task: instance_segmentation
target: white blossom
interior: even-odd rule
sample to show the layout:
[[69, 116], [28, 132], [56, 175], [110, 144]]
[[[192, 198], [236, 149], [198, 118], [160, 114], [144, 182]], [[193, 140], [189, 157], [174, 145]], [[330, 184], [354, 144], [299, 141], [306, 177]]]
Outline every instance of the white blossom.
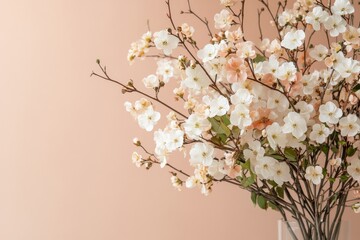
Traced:
[[282, 93], [276, 92], [272, 92], [269, 96], [267, 100], [267, 108], [272, 109], [273, 109], [279, 112], [283, 112], [287, 110], [289, 107], [289, 103], [287, 99]]
[[337, 15], [333, 15], [329, 17], [328, 17], [326, 21], [324, 23], [324, 28], [325, 26], [326, 30], [329, 30], [330, 36], [335, 37], [337, 37], [340, 33], [344, 33], [346, 30], [346, 23], [344, 19], [341, 16]]
[[325, 142], [326, 138], [330, 135], [331, 132], [329, 128], [328, 128], [323, 124], [315, 124], [312, 129], [312, 131], [309, 136], [311, 140], [316, 142], [320, 144]]
[[309, 12], [305, 18], [305, 20], [309, 25], [310, 23], [315, 31], [319, 31], [320, 29], [320, 24], [324, 22], [328, 17], [329, 16], [327, 12], [323, 10], [320, 6], [316, 6], [318, 7], [313, 8], [312, 12]]
[[135, 165], [137, 167], [141, 167], [142, 163], [142, 156], [137, 153], [138, 152], [133, 152], [132, 157], [132, 161]]
[[215, 26], [216, 29], [224, 30], [228, 30], [231, 26], [232, 20], [233, 22], [233, 17], [231, 13], [228, 10], [224, 9], [222, 11], [214, 16]]
[[241, 89], [237, 90], [235, 94], [231, 96], [231, 103], [235, 105], [238, 104], [242, 104], [248, 106], [250, 105], [253, 99], [253, 95], [248, 90], [244, 88], [239, 88]]
[[187, 78], [184, 81], [184, 85], [188, 88], [195, 90], [200, 90], [205, 87], [209, 86], [210, 82], [206, 74], [203, 70], [199, 65], [195, 65], [197, 66], [194, 68], [190, 67], [186, 68], [186, 74]]
[[293, 62], [284, 62], [279, 68], [275, 76], [279, 79], [281, 80], [294, 81], [296, 77], [297, 70]]
[[324, 60], [328, 53], [328, 49], [323, 45], [322, 44], [318, 44], [312, 49], [311, 49], [309, 53], [310, 57], [317, 61], [321, 61]]
[[229, 101], [224, 96], [220, 95], [219, 97], [213, 99], [209, 102], [210, 110], [209, 117], [221, 116], [225, 115], [230, 108]]
[[285, 34], [283, 41], [282, 39], [281, 46], [282, 46], [290, 50], [293, 50], [299, 47], [303, 44], [303, 40], [305, 39], [305, 32], [302, 30], [293, 30]]
[[258, 164], [255, 167], [255, 173], [262, 179], [273, 180], [273, 179], [275, 172], [275, 166], [277, 162], [274, 158], [265, 156], [266, 157], [263, 157], [258, 160]]
[[338, 15], [343, 15], [350, 14], [354, 13], [355, 9], [354, 8], [349, 0], [335, 0], [335, 1], [332, 7], [331, 8], [332, 13]]
[[159, 87], [160, 83], [160, 82], [157, 76], [152, 74], [148, 76], [143, 79], [143, 82], [146, 88], [155, 88]]
[[276, 162], [274, 166], [274, 173], [273, 180], [280, 186], [282, 186], [284, 182], [288, 182], [291, 180], [290, 169], [286, 162]]
[[202, 133], [211, 129], [211, 124], [208, 120], [207, 118], [204, 118], [196, 114], [191, 114], [185, 122], [184, 125], [185, 133], [192, 139], [198, 139], [202, 134]]
[[176, 37], [169, 34], [167, 30], [164, 30], [154, 33], [154, 41], [156, 48], [163, 51], [165, 55], [170, 55], [174, 49], [175, 49], [178, 47], [179, 39]]
[[339, 122], [339, 118], [342, 117], [343, 113], [341, 109], [336, 106], [333, 102], [327, 102], [327, 103], [320, 106], [319, 111], [320, 112], [319, 119], [321, 122], [329, 124], [336, 124]]
[[235, 108], [231, 113], [230, 117], [230, 121], [232, 125], [237, 126], [241, 129], [242, 129], [251, 125], [252, 124], [252, 120], [250, 116], [250, 112], [247, 106], [246, 106], [242, 104], [238, 104]]
[[307, 130], [307, 125], [305, 119], [299, 113], [293, 112], [289, 112], [287, 116], [284, 119], [285, 124], [282, 128], [282, 131], [285, 133], [290, 133], [295, 137], [298, 139], [302, 137], [305, 133]]
[[138, 120], [139, 126], [147, 131], [152, 131], [154, 127], [160, 119], [160, 113], [155, 111], [154, 111], [152, 107], [149, 107], [146, 111], [138, 116]]
[[350, 114], [345, 117], [341, 118], [339, 122], [339, 127], [341, 131], [341, 135], [343, 136], [347, 136], [352, 137], [358, 134], [360, 129], [359, 122], [359, 118], [354, 114]]
[[219, 45], [215, 44], [206, 44], [204, 48], [199, 50], [197, 54], [198, 56], [204, 63], [214, 59], [217, 56], [219, 48]]
[[306, 169], [306, 171], [305, 178], [313, 183], [313, 184], [318, 185], [319, 185], [324, 176], [323, 175], [322, 170], [323, 172], [322, 167], [318, 166], [308, 166]]
[[157, 67], [156, 74], [160, 76], [162, 76], [162, 81], [165, 83], [169, 82], [169, 81], [174, 75], [174, 68], [172, 65], [172, 61], [166, 59], [162, 59], [162, 60], [157, 61]]
[[213, 156], [214, 152], [214, 148], [211, 145], [203, 143], [195, 143], [190, 151], [190, 162], [192, 165], [201, 164], [205, 166], [210, 166], [214, 160]]
[[283, 133], [281, 128], [279, 124], [276, 122], [274, 122], [274, 123], [266, 127], [266, 130], [267, 138], [271, 148], [274, 150], [276, 150], [278, 146], [282, 148], [284, 148], [285, 147], [288, 140], [286, 134]]
[[360, 182], [360, 160], [356, 159], [358, 160], [355, 160], [351, 161], [350, 165], [347, 167], [347, 171], [352, 178], [357, 181]]

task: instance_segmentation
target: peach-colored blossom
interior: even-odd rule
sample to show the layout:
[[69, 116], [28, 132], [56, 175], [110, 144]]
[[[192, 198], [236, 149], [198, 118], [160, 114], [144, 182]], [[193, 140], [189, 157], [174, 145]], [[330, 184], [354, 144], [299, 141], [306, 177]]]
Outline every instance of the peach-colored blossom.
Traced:
[[241, 82], [246, 80], [247, 76], [246, 70], [246, 66], [244, 64], [244, 60], [239, 58], [234, 57], [229, 60], [229, 61], [226, 65], [227, 76], [227, 81], [230, 83]]

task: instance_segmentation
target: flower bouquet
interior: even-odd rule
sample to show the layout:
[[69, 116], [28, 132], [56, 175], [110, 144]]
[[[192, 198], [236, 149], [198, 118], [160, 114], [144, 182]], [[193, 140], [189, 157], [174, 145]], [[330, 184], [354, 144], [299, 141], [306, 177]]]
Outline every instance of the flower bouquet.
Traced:
[[[208, 195], [216, 183], [228, 183], [251, 192], [251, 200], [262, 209], [270, 208], [279, 212], [285, 221], [292, 219], [297, 222], [303, 239], [338, 239], [343, 214], [346, 207], [352, 207], [355, 212], [359, 211], [360, 199], [348, 194], [359, 186], [360, 172], [359, 146], [360, 132], [359, 108], [360, 104], [360, 64], [358, 60], [360, 53], [360, 30], [355, 13], [354, 3], [348, 0], [297, 0], [291, 5], [285, 0], [272, 5], [266, 0], [259, 0], [263, 7], [257, 11], [260, 40], [256, 43], [248, 39], [244, 30], [244, 21], [247, 1], [221, 0], [222, 9], [211, 22], [200, 16], [192, 9], [190, 0], [187, 1], [188, 9], [180, 14], [189, 14], [202, 23], [207, 32], [209, 41], [205, 46], [198, 46], [195, 37], [195, 29], [187, 23], [174, 23], [171, 1], [166, 0], [170, 28], [153, 33], [149, 31], [131, 45], [128, 55], [129, 62], [150, 57], [157, 61], [157, 67], [153, 74], [145, 77], [141, 82], [131, 80], [125, 83], [114, 80], [108, 74], [105, 67], [97, 60], [100, 71], [91, 74], [120, 85], [124, 94], [131, 93], [140, 94], [142, 98], [134, 103], [125, 102], [126, 109], [144, 130], [149, 132], [154, 131], [155, 150], [149, 151], [138, 138], [133, 143], [142, 150], [141, 156], [137, 151], [132, 154], [132, 161], [139, 167], [143, 166], [149, 169], [155, 165], [171, 169], [171, 182], [176, 189], [189, 188], [199, 188], [203, 194]], [[170, 154], [179, 150], [195, 170], [191, 173], [180, 169]], [[261, 17], [265, 14], [270, 15], [272, 28], [277, 37], [271, 40], [263, 35]], [[176, 102], [171, 103], [158, 97], [161, 91], [173, 92]], [[158, 129], [157, 124], [163, 114], [168, 123]], [[162, 105], [169, 110], [161, 114], [156, 109], [156, 105]], [[293, 239], [297, 238], [290, 228]], [[175, 108], [181, 104], [183, 108]]]

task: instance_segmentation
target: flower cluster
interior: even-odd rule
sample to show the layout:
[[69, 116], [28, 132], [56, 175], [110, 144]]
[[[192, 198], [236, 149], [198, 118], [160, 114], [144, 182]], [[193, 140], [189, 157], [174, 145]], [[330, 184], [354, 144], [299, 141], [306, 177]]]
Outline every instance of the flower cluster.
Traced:
[[[147, 159], [134, 152], [133, 161], [137, 166], [149, 162], [171, 167], [186, 178], [173, 174], [171, 180], [174, 186], [179, 189], [184, 186], [190, 188], [199, 187], [204, 194], [209, 194], [215, 182], [228, 182], [249, 190], [261, 207], [271, 206], [275, 208], [282, 206], [285, 192], [291, 202], [293, 194], [299, 194], [299, 198], [312, 199], [320, 194], [326, 206], [332, 206], [331, 198], [343, 201], [335, 192], [348, 192], [359, 184], [360, 178], [359, 140], [360, 136], [359, 108], [360, 104], [360, 29], [354, 25], [354, 7], [349, 0], [335, 0], [332, 6], [313, 0], [297, 0], [291, 8], [286, 8], [287, 1], [279, 3], [278, 16], [271, 12], [267, 1], [260, 1], [269, 11], [274, 29], [279, 35], [274, 39], [264, 38], [260, 27], [261, 44], [247, 40], [242, 21], [244, 5], [235, 0], [220, 0], [224, 8], [215, 15], [213, 21], [217, 33], [212, 34], [208, 21], [197, 16], [207, 27], [211, 40], [200, 48], [194, 40], [194, 28], [185, 23], [176, 26], [169, 14], [173, 27], [153, 33], [148, 32], [138, 41], [132, 44], [128, 57], [130, 62], [145, 56], [152, 47], [161, 52], [156, 56], [158, 67], [156, 71], [143, 79], [144, 86], [154, 91], [155, 97], [139, 100], [135, 104], [125, 103], [126, 108], [137, 120], [141, 128], [152, 132], [161, 115], [154, 110], [153, 103], [163, 105], [169, 109], [166, 126], [154, 131], [155, 150]], [[158, 92], [170, 82], [178, 84], [173, 90], [176, 99], [184, 108], [179, 110], [158, 98]], [[169, 158], [174, 151], [181, 151], [194, 169], [194, 174], [188, 174], [174, 167], [179, 160]], [[126, 92], [141, 92], [131, 84], [124, 87]], [[241, 4], [239, 14], [233, 9]], [[323, 36], [323, 41], [312, 41]], [[259, 202], [259, 198], [265, 198], [265, 206], [263, 200]], [[300, 187], [305, 186], [306, 192]]]

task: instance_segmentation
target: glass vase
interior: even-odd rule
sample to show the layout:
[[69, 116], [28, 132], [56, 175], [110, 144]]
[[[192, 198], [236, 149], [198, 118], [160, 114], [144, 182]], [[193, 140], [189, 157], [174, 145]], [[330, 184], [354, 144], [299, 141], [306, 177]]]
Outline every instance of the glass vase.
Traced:
[[[278, 220], [278, 240], [310, 240], [309, 237], [304, 237], [302, 232], [297, 221], [290, 221]], [[346, 221], [342, 221], [340, 227], [337, 231], [335, 231], [332, 237], [328, 238], [330, 240], [351, 240], [350, 236], [349, 235], [349, 223]], [[316, 236], [316, 232], [314, 228], [313, 227], [311, 236], [311, 240], [324, 240]]]

